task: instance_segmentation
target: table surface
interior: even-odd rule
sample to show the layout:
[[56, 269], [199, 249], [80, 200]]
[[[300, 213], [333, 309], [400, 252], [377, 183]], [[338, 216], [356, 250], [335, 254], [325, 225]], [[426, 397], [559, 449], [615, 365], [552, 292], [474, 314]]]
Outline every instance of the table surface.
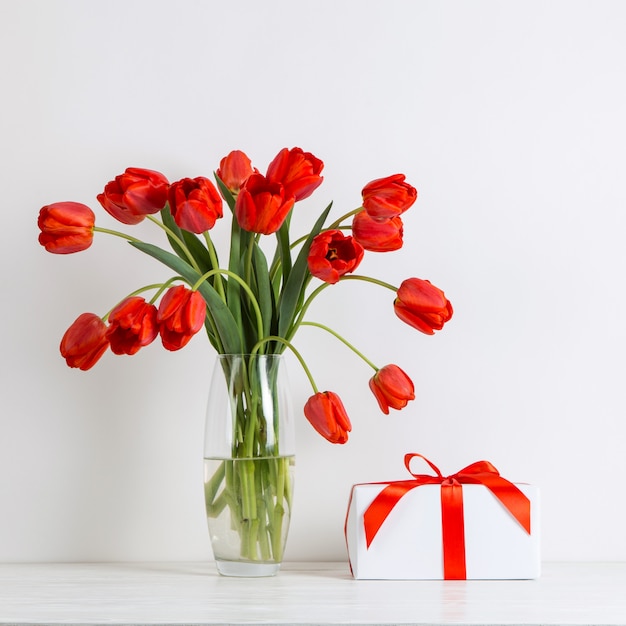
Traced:
[[544, 563], [541, 579], [525, 581], [387, 581], [353, 580], [347, 563], [285, 563], [277, 577], [254, 579], [225, 578], [217, 574], [213, 563], [174, 563], [0, 564], [0, 624], [122, 624], [126, 625], [177, 624], [413, 624], [563, 624], [626, 624], [626, 563]]

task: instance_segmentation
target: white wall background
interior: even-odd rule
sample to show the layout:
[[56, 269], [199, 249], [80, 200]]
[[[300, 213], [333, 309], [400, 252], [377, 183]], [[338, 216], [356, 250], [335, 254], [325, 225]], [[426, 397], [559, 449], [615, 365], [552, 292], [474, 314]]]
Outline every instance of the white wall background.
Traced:
[[[415, 379], [418, 398], [403, 411], [383, 416], [366, 386], [371, 372], [333, 340], [304, 328], [296, 341], [323, 387], [340, 393], [355, 425], [349, 444], [335, 448], [317, 436], [302, 417], [298, 431], [297, 492], [288, 559], [346, 559], [342, 529], [349, 488], [355, 482], [404, 478], [403, 453], [423, 452], [450, 474], [476, 459], [488, 458], [510, 479], [539, 484], [543, 497], [543, 552], [546, 560], [626, 560], [624, 525], [626, 294], [624, 288], [626, 207], [626, 3], [599, 0], [546, 2], [362, 0], [290, 1], [0, 0], [2, 271], [0, 413], [0, 561], [210, 559], [200, 483], [204, 413], [214, 354], [200, 336], [180, 353], [166, 353], [157, 342], [131, 359], [108, 354], [88, 373], [68, 369], [57, 350], [64, 329], [83, 311], [104, 312], [132, 289], [165, 277], [162, 267], [115, 239], [99, 236], [90, 251], [67, 257], [48, 255], [37, 243], [36, 216], [41, 205], [69, 199], [93, 205], [102, 226], [116, 226], [94, 201], [104, 184], [129, 165], [157, 169], [171, 178], [211, 174], [222, 156], [235, 147], [246, 151], [262, 171], [280, 147], [300, 146], [325, 160], [325, 182], [307, 205], [314, 216], [333, 198], [337, 216], [354, 207], [364, 182], [400, 171], [419, 189], [420, 198], [405, 218], [405, 247], [399, 253], [369, 256], [362, 270], [395, 283], [413, 274], [442, 286], [456, 310], [448, 327], [435, 337], [423, 336], [394, 318], [391, 293], [354, 283], [341, 284], [318, 300], [311, 315], [344, 333], [379, 364], [397, 362]], [[292, 381], [298, 406], [311, 394], [306, 380], [294, 363]], [[134, 231], [149, 239], [155, 231], [144, 223]]]

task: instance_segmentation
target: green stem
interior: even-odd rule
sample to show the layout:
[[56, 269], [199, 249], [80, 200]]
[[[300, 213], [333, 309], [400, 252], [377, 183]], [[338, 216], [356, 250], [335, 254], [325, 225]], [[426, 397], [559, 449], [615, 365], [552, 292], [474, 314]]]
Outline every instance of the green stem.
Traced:
[[276, 486], [276, 504], [273, 510], [270, 526], [270, 530], [273, 549], [274, 558], [277, 562], [282, 560], [282, 528], [285, 509], [283, 505], [283, 501], [285, 497], [286, 484], [288, 481], [288, 465], [289, 461], [286, 457], [277, 459], [278, 464]]
[[303, 236], [292, 242], [289, 246], [290, 250], [296, 247], [307, 239], [309, 235], [308, 234]]
[[101, 227], [96, 226], [92, 227], [94, 232], [99, 232], [116, 236], [122, 238], [126, 240], [135, 242], [142, 243], [142, 241], [136, 238], [121, 232]]
[[217, 492], [225, 477], [225, 461], [222, 461], [212, 477], [205, 485], [205, 500], [207, 507], [214, 505], [216, 498]]
[[[165, 283], [160, 283], [148, 285], [140, 288], [130, 293], [124, 298], [116, 303], [102, 318], [105, 323], [111, 313], [120, 303], [129, 298], [149, 290], [156, 289], [160, 289], [156, 296], [163, 291], [164, 285], [170, 284], [173, 281], [182, 279], [178, 276], [171, 279]], [[155, 300], [153, 299], [151, 303]]]
[[256, 354], [264, 343], [271, 341], [275, 341], [284, 345], [291, 350], [298, 360], [304, 371], [315, 393], [318, 393], [318, 389], [311, 373], [302, 356], [299, 352], [293, 345], [293, 344], [284, 338], [279, 336], [272, 335], [264, 338], [257, 342], [251, 351], [251, 355]]
[[209, 517], [217, 518], [227, 506], [232, 506], [231, 502], [226, 491], [222, 491], [219, 496], [214, 499], [211, 503], [206, 505], [206, 512]]
[[[219, 267], [219, 263], [216, 251], [208, 230], [203, 233], [211, 261], [212, 267]], [[215, 286], [216, 290], [223, 300], [225, 299], [225, 294], [221, 274]]]
[[[212, 315], [207, 314], [205, 321], [205, 327], [210, 340], [212, 336], [215, 342], [214, 346], [218, 353], [223, 353], [224, 349], [220, 338], [218, 329]], [[210, 330], [208, 328], [210, 325]]]
[[248, 538], [249, 542], [248, 551], [249, 559], [254, 560], [259, 560], [259, 555], [257, 549], [257, 535], [259, 528], [259, 521], [257, 517], [251, 519], [249, 523]]
[[[328, 283], [323, 283], [311, 293], [303, 304], [297, 318], [294, 322], [287, 336], [287, 340], [291, 340], [302, 323], [303, 323], [303, 319], [309, 307], [313, 301], [322, 291], [331, 285]], [[358, 280], [378, 285], [397, 292], [398, 288], [381, 280], [366, 276], [356, 275], [345, 275], [340, 278], [340, 281], [351, 280]]]
[[254, 446], [256, 438], [258, 423], [257, 409], [259, 401], [256, 385], [250, 392], [250, 398], [248, 403], [249, 407], [249, 414], [242, 443], [243, 443], [244, 457], [254, 457]]
[[392, 291], [397, 292], [399, 288], [395, 286], [381, 280], [366, 276], [356, 275], [345, 275], [340, 278], [340, 281], [351, 280], [358, 280], [378, 285], [386, 288]]
[[299, 325], [304, 326], [311, 326], [320, 328], [331, 334], [344, 344], [371, 367], [376, 371], [380, 369], [372, 362], [360, 352], [357, 348], [338, 333], [332, 329], [320, 323], [314, 322], [308, 322], [304, 321]]
[[195, 270], [200, 274], [201, 270], [195, 259], [191, 253], [182, 239], [178, 235], [159, 220], [155, 218], [151, 215], [146, 215], [146, 218], [165, 231], [181, 248], [187, 257], [189, 262]]
[[242, 511], [244, 519], [249, 520], [256, 519], [257, 515], [256, 504], [254, 476], [255, 468], [253, 459], [243, 459], [238, 462], [240, 465], [242, 488]]
[[362, 206], [349, 212], [342, 216], [330, 225], [327, 229], [337, 229], [342, 222], [352, 216], [355, 215], [363, 210]]
[[[351, 229], [351, 226], [340, 226], [341, 222], [350, 217], [362, 211], [364, 207], [360, 207], [347, 213], [338, 219], [330, 225], [324, 230], [329, 230], [338, 229], [347, 230]], [[307, 239], [309, 235], [308, 234], [299, 238], [290, 244], [290, 248], [292, 249], [303, 242]]]
[[297, 318], [292, 325], [291, 329], [287, 335], [287, 339], [290, 340], [294, 336], [303, 320], [305, 314], [315, 297], [325, 289], [331, 285], [328, 283], [323, 283], [318, 287], [309, 295], [307, 299], [303, 304], [301, 308]]
[[226, 269], [218, 268], [205, 272], [192, 286], [192, 290], [196, 291], [204, 281], [214, 275], [219, 274], [227, 275], [229, 277], [235, 280], [244, 290], [249, 297], [256, 316], [258, 337], [262, 338], [264, 333], [263, 328], [263, 322], [261, 310], [257, 300], [249, 285], [238, 275], [236, 273]]
[[[257, 497], [257, 508], [259, 524], [257, 535], [257, 539], [260, 551], [260, 556], [262, 560], [267, 561], [271, 560], [271, 554], [270, 543], [268, 535], [272, 527], [268, 528], [266, 524], [269, 514], [267, 496], [271, 491], [271, 486], [268, 482], [267, 463], [272, 461], [264, 460], [257, 462], [255, 477], [256, 482], [255, 489]], [[271, 492], [270, 494], [270, 505], [271, 503]]]
[[152, 298], [149, 303], [154, 304], [161, 294], [174, 282], [178, 280], [185, 280], [181, 278], [183, 277], [175, 276], [164, 283], [161, 286]]
[[256, 239], [253, 237], [249, 237], [248, 247], [246, 251], [246, 257], [244, 266], [245, 272], [244, 279], [248, 285], [252, 284], [252, 258], [254, 250], [255, 245], [257, 245]]

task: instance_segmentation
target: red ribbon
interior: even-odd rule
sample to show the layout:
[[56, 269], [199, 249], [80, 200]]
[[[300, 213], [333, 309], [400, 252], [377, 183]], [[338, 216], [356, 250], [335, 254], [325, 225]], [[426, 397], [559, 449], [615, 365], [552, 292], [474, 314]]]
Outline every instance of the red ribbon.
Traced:
[[[400, 499], [409, 491], [417, 487], [428, 484], [441, 484], [441, 501], [444, 569], [444, 580], [462, 580], [466, 578], [463, 501], [462, 484], [481, 484], [488, 488], [525, 530], [530, 535], [530, 500], [514, 484], [501, 477], [497, 469], [488, 461], [478, 461], [450, 476], [444, 477], [436, 466], [421, 454], [411, 453], [405, 455], [404, 465], [414, 479], [390, 483], [377, 495], [364, 514], [366, 544], [368, 548], [387, 517]], [[437, 475], [415, 474], [410, 470], [410, 461], [416, 457], [422, 458]]]

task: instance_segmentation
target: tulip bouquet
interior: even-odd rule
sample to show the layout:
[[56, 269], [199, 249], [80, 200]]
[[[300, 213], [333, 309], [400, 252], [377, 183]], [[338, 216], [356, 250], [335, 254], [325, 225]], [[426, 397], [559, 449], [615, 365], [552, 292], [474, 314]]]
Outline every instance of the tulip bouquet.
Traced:
[[[314, 393], [304, 405], [304, 414], [316, 431], [332, 443], [346, 443], [352, 425], [340, 397], [334, 391], [320, 391], [302, 355], [293, 343], [300, 326], [314, 326], [333, 335], [374, 369], [368, 384], [382, 412], [405, 407], [414, 397], [414, 386], [409, 376], [395, 363], [378, 367], [333, 329], [305, 318], [311, 302], [330, 286], [348, 280], [361, 280], [393, 292], [394, 313], [404, 322], [428, 335], [440, 330], [452, 315], [452, 307], [442, 291], [426, 280], [410, 277], [397, 287], [379, 279], [354, 273], [366, 252], [390, 252], [403, 247], [402, 214], [414, 204], [418, 194], [401, 173], [371, 181], [363, 187], [357, 206], [326, 226], [331, 204], [323, 210], [307, 233], [294, 237], [290, 231], [292, 214], [297, 203], [310, 196], [322, 182], [323, 161], [299, 148], [282, 149], [262, 175], [245, 153], [235, 150], [222, 159], [214, 175], [215, 183], [206, 177], [187, 178], [171, 183], [161, 172], [131, 167], [106, 185], [97, 199], [102, 208], [119, 222], [132, 226], [147, 218], [163, 232], [170, 251], [125, 233], [96, 226], [94, 212], [86, 205], [74, 202], [59, 202], [45, 206], [39, 212], [40, 244], [50, 253], [69, 254], [90, 248], [95, 232], [121, 237], [174, 272], [164, 283], [148, 285], [126, 296], [106, 314], [83, 313], [67, 328], [59, 348], [69, 367], [90, 370], [109, 348], [115, 355], [131, 355], [160, 337], [165, 350], [181, 350], [202, 327], [217, 353], [246, 355], [247, 359], [291, 350], [309, 378]], [[255, 412], [255, 427], [249, 427], [252, 412], [249, 393], [247, 403], [241, 402], [240, 427], [233, 443], [233, 456], [268, 454], [261, 450], [262, 420]], [[221, 264], [211, 230], [224, 213], [224, 202], [231, 217], [228, 263]], [[234, 508], [255, 497], [236, 488], [246, 480], [230, 477], [228, 505]], [[266, 255], [268, 235], [276, 241], [272, 255]]]

